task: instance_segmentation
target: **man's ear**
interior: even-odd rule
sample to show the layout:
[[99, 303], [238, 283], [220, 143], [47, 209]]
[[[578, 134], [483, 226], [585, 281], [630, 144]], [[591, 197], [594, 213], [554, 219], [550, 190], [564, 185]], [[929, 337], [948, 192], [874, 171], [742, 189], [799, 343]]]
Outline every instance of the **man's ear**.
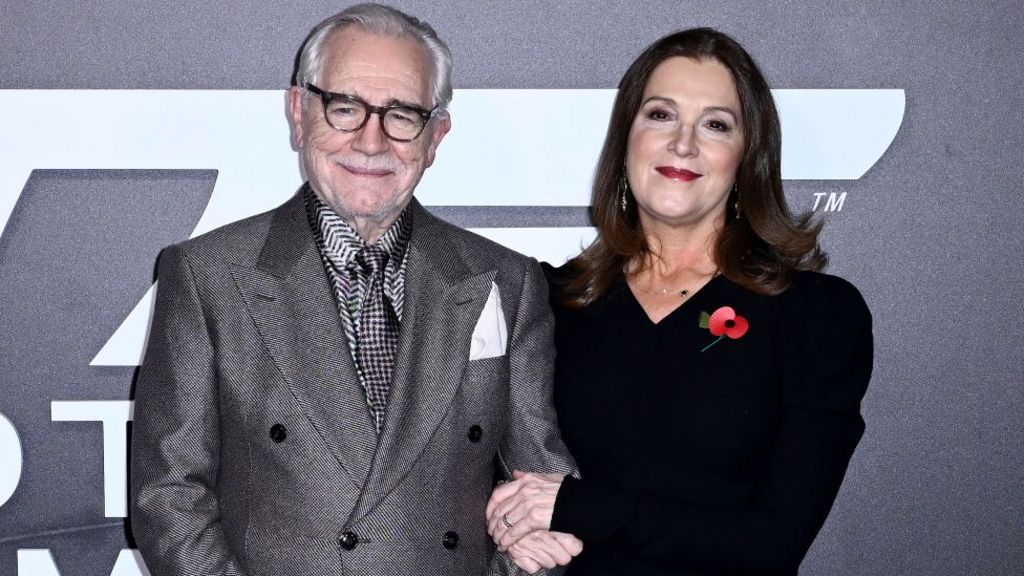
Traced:
[[297, 86], [294, 86], [289, 89], [287, 94], [289, 119], [291, 124], [293, 144], [296, 149], [303, 149], [303, 122], [302, 122], [304, 110], [302, 105], [303, 93], [303, 89]]
[[430, 136], [431, 140], [426, 153], [426, 167], [431, 166], [434, 160], [436, 150], [441, 141], [451, 128], [451, 118], [447, 114], [434, 120], [434, 125]]

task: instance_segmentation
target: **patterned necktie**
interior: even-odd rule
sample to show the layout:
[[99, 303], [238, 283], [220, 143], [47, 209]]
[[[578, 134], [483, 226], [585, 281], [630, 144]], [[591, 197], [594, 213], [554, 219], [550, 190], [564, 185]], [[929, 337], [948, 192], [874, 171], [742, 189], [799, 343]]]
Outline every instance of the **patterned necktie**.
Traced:
[[397, 345], [399, 326], [396, 314], [384, 293], [385, 271], [388, 255], [382, 248], [376, 245], [367, 245], [355, 256], [360, 268], [360, 274], [369, 276], [370, 281], [362, 302], [357, 329], [357, 360], [363, 376], [363, 384], [378, 433], [382, 427]]

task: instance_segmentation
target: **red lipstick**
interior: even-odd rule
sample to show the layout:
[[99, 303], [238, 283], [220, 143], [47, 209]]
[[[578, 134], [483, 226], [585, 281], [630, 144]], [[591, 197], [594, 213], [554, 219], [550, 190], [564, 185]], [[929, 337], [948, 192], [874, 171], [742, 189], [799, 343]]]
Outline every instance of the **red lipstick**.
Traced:
[[660, 166], [655, 169], [664, 176], [671, 179], [682, 180], [680, 181], [688, 182], [701, 177], [703, 175], [684, 169], [680, 169], [669, 166]]

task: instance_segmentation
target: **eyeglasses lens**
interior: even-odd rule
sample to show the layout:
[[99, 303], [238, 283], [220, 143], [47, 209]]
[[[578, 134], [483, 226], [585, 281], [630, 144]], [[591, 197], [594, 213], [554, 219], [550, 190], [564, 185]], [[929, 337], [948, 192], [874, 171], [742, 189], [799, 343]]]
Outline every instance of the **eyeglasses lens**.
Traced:
[[[325, 108], [326, 119], [330, 125], [339, 130], [346, 131], [354, 131], [360, 129], [367, 121], [367, 117], [370, 113], [365, 104], [354, 99], [340, 98], [330, 99]], [[425, 124], [423, 117], [415, 110], [403, 107], [389, 107], [384, 112], [382, 125], [386, 135], [395, 140], [406, 141], [414, 139], [419, 135]]]

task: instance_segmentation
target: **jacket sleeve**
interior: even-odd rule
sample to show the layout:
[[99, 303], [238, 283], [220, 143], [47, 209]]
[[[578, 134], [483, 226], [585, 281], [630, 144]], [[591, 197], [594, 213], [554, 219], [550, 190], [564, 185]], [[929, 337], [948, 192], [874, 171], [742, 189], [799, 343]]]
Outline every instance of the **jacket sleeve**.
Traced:
[[567, 477], [556, 499], [552, 529], [572, 533], [586, 542], [611, 542], [639, 558], [730, 573], [795, 573], [830, 510], [854, 450], [865, 429], [859, 405], [870, 378], [873, 357], [870, 313], [859, 293], [845, 281], [828, 277], [824, 285], [812, 284], [798, 306], [788, 310], [777, 334], [775, 352], [783, 384], [780, 428], [753, 502], [746, 507], [730, 508], [688, 500], [685, 493], [672, 498], [628, 491], [616, 487]]
[[[554, 349], [553, 342], [554, 320], [548, 301], [547, 285], [538, 263], [531, 259], [525, 269], [514, 321], [510, 332], [507, 350], [510, 373], [509, 382], [509, 418], [506, 432], [499, 449], [499, 473], [510, 481], [512, 470], [542, 473], [555, 473], [578, 476], [577, 467], [561, 438], [554, 409], [552, 388], [554, 363]], [[517, 569], [505, 554], [495, 552], [491, 565], [490, 574], [526, 573]], [[563, 568], [542, 571], [538, 574], [561, 574]]]
[[220, 426], [214, 353], [194, 274], [183, 249], [178, 245], [164, 250], [160, 260], [156, 304], [147, 351], [136, 386], [131, 452], [131, 526], [139, 549], [150, 571], [161, 576], [226, 575], [243, 575], [244, 571], [230, 553], [220, 520], [220, 512], [215, 488], [220, 464]]

